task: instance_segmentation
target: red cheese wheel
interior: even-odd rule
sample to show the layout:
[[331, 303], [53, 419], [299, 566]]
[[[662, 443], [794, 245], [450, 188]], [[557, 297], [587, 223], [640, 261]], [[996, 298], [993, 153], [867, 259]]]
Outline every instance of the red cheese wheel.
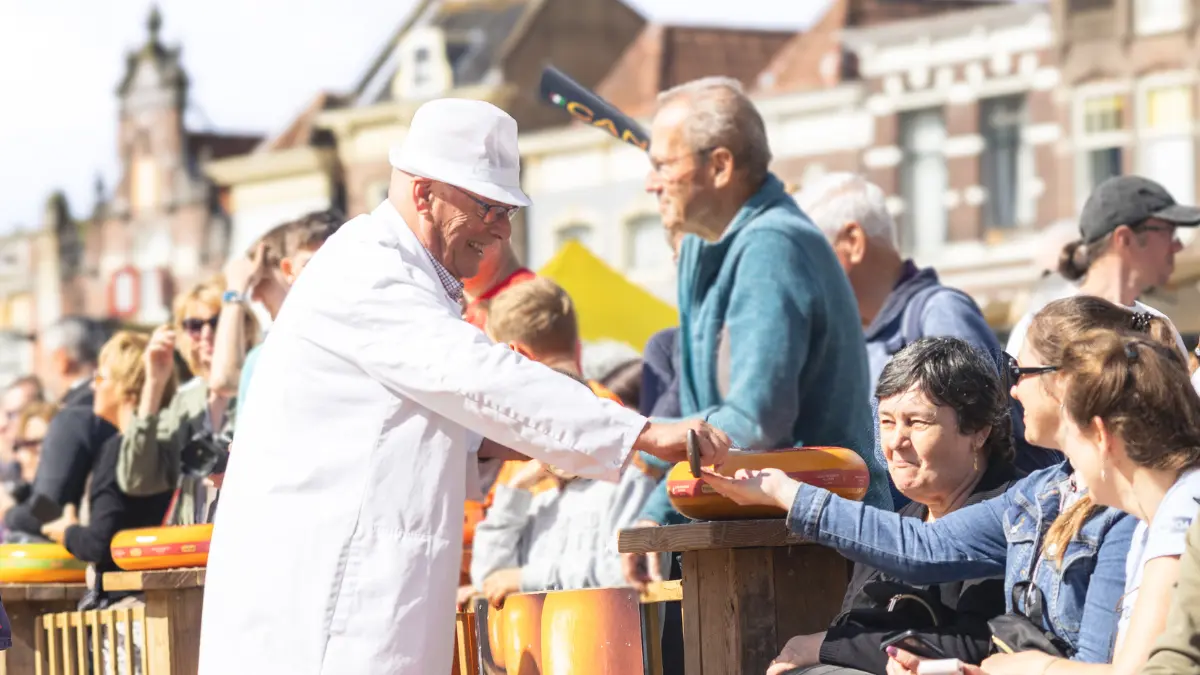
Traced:
[[[826, 489], [847, 499], [860, 500], [865, 496], [869, 483], [869, 473], [864, 460], [851, 450], [833, 447], [807, 447], [771, 451], [731, 452], [718, 473], [731, 476], [740, 469], [756, 469], [773, 468], [780, 469], [796, 480]], [[719, 494], [701, 478], [693, 477], [688, 462], [680, 462], [671, 469], [667, 477], [667, 488], [670, 501], [680, 513], [694, 520], [732, 520], [782, 518], [787, 514], [783, 509], [765, 506], [741, 506]]]
[[206, 566], [212, 531], [212, 524], [158, 527], [127, 530], [116, 533], [110, 545], [113, 558], [117, 566], [127, 571]]
[[62, 545], [49, 543], [37, 544], [0, 544], [0, 583], [81, 583], [85, 581], [87, 564], [75, 558]]

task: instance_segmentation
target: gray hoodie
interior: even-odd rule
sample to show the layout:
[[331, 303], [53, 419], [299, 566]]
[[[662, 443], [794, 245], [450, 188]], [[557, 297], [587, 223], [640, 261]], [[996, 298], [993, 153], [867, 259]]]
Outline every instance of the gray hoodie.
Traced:
[[521, 591], [566, 590], [625, 585], [617, 545], [617, 532], [632, 525], [658, 480], [631, 463], [617, 483], [583, 479], [570, 480], [560, 489], [551, 489], [537, 494], [503, 485], [496, 486], [494, 502], [475, 532], [470, 573], [473, 585], [482, 589], [484, 580], [495, 571], [511, 568], [521, 568]]

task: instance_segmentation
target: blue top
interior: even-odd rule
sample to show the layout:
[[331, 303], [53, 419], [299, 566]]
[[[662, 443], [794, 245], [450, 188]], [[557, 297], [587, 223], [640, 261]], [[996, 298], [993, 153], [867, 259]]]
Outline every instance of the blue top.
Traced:
[[[1016, 483], [1003, 495], [963, 508], [929, 523], [840, 498], [825, 490], [805, 484], [800, 487], [786, 520], [789, 530], [807, 540], [834, 548], [851, 560], [868, 565], [912, 584], [926, 585], [1004, 575], [1008, 610], [1013, 610], [1013, 584], [1031, 579], [1044, 597], [1044, 626], [1076, 649], [1073, 660], [1094, 663], [1110, 663], [1119, 615], [1118, 608], [1124, 590], [1126, 561], [1137, 519], [1114, 508], [1099, 508], [1069, 542], [1059, 564], [1039, 558], [1044, 535], [1061, 510], [1065, 493], [1070, 490], [1071, 467], [1065, 463], [1036, 472]], [[1018, 609], [1025, 610], [1021, 594]]]
[[242, 419], [242, 414], [247, 396], [248, 389], [251, 378], [259, 356], [260, 356], [263, 343], [261, 342], [248, 351], [244, 360], [240, 375], [238, 392], [236, 406], [236, 411], [237, 419]]
[[[684, 238], [679, 258], [680, 360], [680, 406], [683, 417], [701, 417], [726, 432], [737, 446], [749, 449], [776, 449], [806, 445], [840, 446], [856, 451], [868, 465], [871, 480], [865, 502], [891, 509], [889, 481], [884, 464], [874, 451], [874, 431], [867, 354], [856, 300], [847, 278], [825, 236], [799, 208], [775, 175], [769, 175], [760, 190], [745, 203], [718, 242], [708, 242], [691, 235]], [[664, 482], [641, 516], [662, 523], [667, 522], [663, 508], [668, 506]]]

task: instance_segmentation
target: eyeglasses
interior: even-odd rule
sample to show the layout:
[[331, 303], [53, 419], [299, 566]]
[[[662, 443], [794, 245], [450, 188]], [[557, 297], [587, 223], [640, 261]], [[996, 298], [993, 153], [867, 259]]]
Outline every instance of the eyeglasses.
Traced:
[[207, 325], [211, 330], [215, 331], [218, 324], [218, 316], [215, 315], [209, 319], [187, 318], [182, 320], [180, 324], [184, 331], [190, 334], [198, 334], [202, 332], [203, 328]]
[[703, 157], [717, 148], [715, 147], [707, 147], [696, 151], [683, 154], [674, 157], [661, 160], [650, 159], [652, 174], [660, 175], [663, 169], [684, 159], [694, 156]]
[[502, 217], [506, 217], [510, 220], [520, 211], [520, 206], [510, 206], [499, 204], [490, 203], [480, 199], [468, 192], [456, 186], [450, 186], [470, 199], [480, 206], [484, 211], [481, 217], [485, 223], [490, 224]]
[[1021, 367], [1015, 357], [1007, 353], [1004, 353], [1006, 368], [1005, 374], [1008, 379], [1008, 387], [1015, 386], [1023, 377], [1033, 375], [1040, 375], [1057, 371], [1061, 368], [1058, 366], [1041, 366]]

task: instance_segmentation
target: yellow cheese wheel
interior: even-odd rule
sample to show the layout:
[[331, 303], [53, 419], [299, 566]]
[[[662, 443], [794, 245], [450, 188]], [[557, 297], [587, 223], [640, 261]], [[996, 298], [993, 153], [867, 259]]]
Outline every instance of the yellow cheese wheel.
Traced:
[[37, 544], [0, 544], [0, 583], [81, 583], [85, 581], [87, 564], [75, 558], [62, 545], [50, 543]]
[[212, 531], [212, 524], [158, 527], [127, 530], [116, 533], [110, 545], [114, 561], [121, 569], [129, 571], [206, 566]]
[[625, 588], [603, 588], [546, 593], [543, 607], [541, 628], [542, 664], [540, 675], [618, 675], [643, 672], [643, 655], [641, 629], [641, 609], [636, 591]]
[[[719, 473], [730, 476], [740, 469], [779, 468], [796, 480], [826, 489], [847, 499], [860, 500], [865, 496], [869, 483], [869, 473], [864, 460], [851, 450], [833, 447], [807, 447], [770, 451], [730, 452]], [[693, 477], [688, 462], [680, 462], [671, 469], [667, 477], [667, 488], [670, 501], [681, 514], [695, 520], [732, 520], [782, 518], [786, 516], [786, 510], [765, 506], [741, 506], [719, 494], [701, 478]]]

